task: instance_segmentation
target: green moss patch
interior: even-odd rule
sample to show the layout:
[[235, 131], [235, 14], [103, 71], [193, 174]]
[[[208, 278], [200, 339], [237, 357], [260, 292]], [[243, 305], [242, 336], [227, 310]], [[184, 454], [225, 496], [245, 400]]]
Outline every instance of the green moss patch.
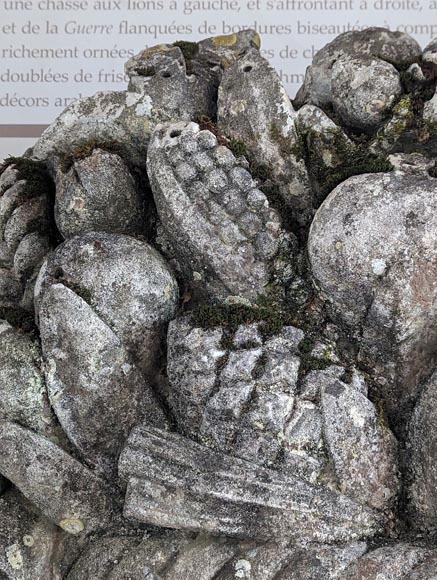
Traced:
[[333, 363], [328, 357], [324, 358], [315, 357], [311, 355], [315, 345], [316, 341], [315, 335], [310, 332], [299, 345], [299, 349], [301, 357], [301, 363], [299, 371], [300, 376], [305, 376], [309, 372], [313, 370], [323, 370], [332, 365]]
[[303, 142], [306, 161], [310, 177], [312, 180], [316, 181], [319, 186], [320, 194], [324, 197], [343, 181], [352, 176], [368, 173], [387, 172], [393, 170], [392, 164], [383, 156], [370, 152], [367, 143], [362, 143], [358, 142], [350, 146], [345, 141], [342, 135], [338, 132], [332, 132], [333, 142], [332, 149], [339, 161], [338, 165], [333, 168], [327, 167], [318, 153], [314, 148], [312, 142], [312, 135], [310, 131]]
[[229, 139], [227, 146], [237, 158], [242, 156], [246, 156], [247, 154], [247, 148], [244, 142], [240, 140], [234, 139]]
[[278, 143], [280, 151], [283, 156], [292, 155], [294, 151], [293, 150], [293, 145], [288, 137], [284, 137], [281, 132], [279, 128], [276, 124], [272, 123], [270, 127], [270, 136], [272, 140]]
[[363, 155], [353, 155], [351, 160], [340, 166], [334, 171], [328, 172], [325, 180], [321, 181], [322, 189], [323, 194], [327, 194], [343, 181], [352, 176], [368, 173], [388, 172], [393, 170], [392, 164], [385, 158], [367, 152]]
[[394, 115], [400, 115], [402, 116], [406, 114], [408, 118], [412, 120], [413, 116], [414, 117], [412, 109], [412, 101], [410, 95], [403, 95], [397, 102], [393, 107], [392, 111]]
[[211, 305], [205, 304], [198, 307], [193, 312], [193, 320], [196, 325], [202, 328], [209, 328], [222, 327], [231, 332], [235, 332], [239, 326], [243, 324], [260, 323], [260, 328], [264, 335], [268, 336], [279, 333], [284, 325], [291, 325], [293, 322], [293, 315], [282, 306], [274, 302], [263, 296], [258, 299], [257, 303], [252, 306], [241, 304], [217, 304]]
[[[431, 74], [427, 74], [427, 67], [422, 67], [426, 80], [424, 83], [418, 83], [410, 72], [404, 70], [400, 74], [400, 79], [405, 93], [410, 101], [412, 116], [411, 127], [417, 135], [419, 141], [425, 141], [436, 138], [428, 129], [423, 120], [423, 111], [425, 103], [433, 98], [436, 88], [435, 77]], [[401, 101], [405, 99], [405, 96]]]

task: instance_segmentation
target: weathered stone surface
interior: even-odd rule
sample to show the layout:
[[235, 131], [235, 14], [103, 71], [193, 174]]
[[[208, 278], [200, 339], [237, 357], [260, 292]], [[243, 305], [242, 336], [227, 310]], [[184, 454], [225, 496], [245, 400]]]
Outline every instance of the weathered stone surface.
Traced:
[[[0, 307], [1, 317], [17, 318], [12, 314], [24, 310], [33, 312], [33, 300], [28, 299], [33, 290], [36, 274], [45, 257], [51, 249], [54, 226], [50, 208], [51, 185], [41, 166], [35, 165], [23, 158], [0, 168]], [[33, 167], [35, 175], [30, 175]]]
[[289, 562], [294, 550], [293, 544], [288, 540], [273, 542], [267, 542], [263, 544], [241, 543], [239, 553], [232, 558], [222, 569], [215, 580], [229, 580], [237, 578], [247, 579], [270, 580]]
[[324, 190], [326, 186], [326, 177], [337, 168], [347, 162], [355, 148], [353, 143], [340, 126], [335, 124], [333, 120], [321, 109], [313, 105], [304, 105], [298, 112], [296, 118], [296, 127], [299, 137], [305, 145], [306, 162], [310, 173], [311, 185], [315, 193], [312, 205], [317, 208], [326, 196]]
[[382, 124], [396, 100], [401, 95], [402, 91], [399, 74], [393, 65], [387, 62], [375, 58], [353, 57], [344, 57], [338, 59], [333, 66], [331, 75], [332, 104], [336, 113], [341, 117], [345, 125], [366, 131], [372, 131]]
[[284, 429], [281, 450], [283, 454], [282, 461], [278, 465], [285, 473], [296, 475], [314, 483], [324, 479], [323, 471], [327, 464], [327, 454], [323, 438], [323, 417], [318, 405], [308, 401], [297, 399], [293, 411]]
[[[158, 127], [152, 139], [148, 156], [148, 173], [160, 219], [184, 269], [187, 283], [194, 281], [211, 296], [218, 298], [230, 295], [240, 295], [250, 299], [262, 292], [269, 279], [273, 260], [278, 250], [281, 228], [278, 214], [270, 208], [266, 198], [255, 186], [250, 173], [238, 165], [234, 155], [226, 147], [218, 145], [216, 137], [208, 131], [200, 131], [199, 126], [193, 123], [177, 123]], [[256, 191], [257, 203], [253, 205], [250, 198]]]
[[100, 93], [71, 104], [22, 158], [13, 158], [0, 167], [0, 580], [430, 580], [437, 578], [435, 541], [437, 510], [435, 455], [437, 252], [435, 135], [437, 127], [435, 40], [423, 50], [407, 35], [377, 27], [342, 35], [318, 52], [294, 103], [289, 100], [276, 73], [259, 53], [260, 39], [255, 31], [146, 48], [125, 65], [130, 81], [128, 91]]
[[428, 71], [434, 74], [437, 72], [437, 39], [433, 39], [423, 50], [422, 57], [422, 63], [431, 70]]
[[341, 491], [357, 500], [379, 509], [384, 508], [395, 500], [399, 489], [397, 462], [397, 442], [387, 426], [381, 421], [373, 404], [360, 392], [352, 384], [348, 386], [338, 380], [326, 385], [321, 394], [321, 406], [323, 414], [323, 430], [329, 453], [333, 460], [335, 471]]
[[111, 523], [115, 523], [115, 504], [104, 481], [49, 440], [14, 423], [2, 421], [0, 425], [0, 472], [6, 477], [51, 521], [70, 534], [88, 534], [97, 530], [103, 529]]
[[213, 580], [233, 580], [237, 578], [244, 580], [333, 580], [352, 562], [361, 556], [366, 550], [366, 542], [357, 542], [345, 545], [333, 546], [312, 543], [299, 545], [284, 540], [279, 542], [269, 542], [265, 544], [245, 548], [241, 546], [240, 553], [233, 558]]
[[132, 92], [116, 92], [106, 91], [99, 92], [92, 96], [81, 98], [71, 103], [61, 114], [43, 133], [34, 146], [32, 154], [34, 158], [39, 160], [56, 159], [60, 160], [73, 157], [76, 151], [89, 144], [101, 145], [116, 143], [125, 158], [130, 160], [132, 164], [144, 167], [149, 140], [152, 130], [159, 119], [159, 115], [149, 94]]
[[[406, 95], [399, 99], [390, 111], [390, 117], [378, 130], [376, 136], [371, 143], [369, 149], [374, 153], [382, 153], [382, 155], [401, 149], [402, 151], [402, 141], [406, 136], [411, 126], [415, 121], [413, 106], [413, 102], [410, 95]], [[429, 103], [425, 102], [424, 109]], [[418, 144], [418, 149], [420, 152], [420, 144]]]
[[268, 167], [271, 179], [278, 186], [280, 195], [290, 207], [294, 217], [300, 222], [304, 222], [311, 215], [312, 195], [304, 162], [299, 156], [298, 139], [295, 128], [295, 112], [288, 96], [278, 76], [267, 60], [263, 58], [257, 50], [252, 50], [247, 55], [225, 71], [219, 90], [218, 109], [218, 125], [225, 134], [243, 143], [248, 155], [254, 166], [261, 164]]
[[182, 433], [194, 439], [198, 436], [205, 405], [215, 389], [217, 368], [226, 354], [226, 350], [222, 348], [221, 343], [223, 336], [223, 330], [219, 328], [212, 330], [205, 330], [194, 326], [188, 317], [181, 317], [174, 320], [169, 324], [167, 340], [168, 350], [168, 357], [167, 372], [170, 384], [169, 393], [169, 403]]
[[432, 129], [436, 126], [437, 122], [437, 90], [433, 97], [429, 101], [425, 102], [423, 112], [423, 119], [428, 126]]
[[307, 70], [304, 84], [296, 96], [295, 102], [300, 106], [307, 103], [323, 107], [332, 103], [332, 94], [331, 83], [333, 66], [341, 56], [364, 56], [375, 57], [399, 67], [407, 65], [419, 60], [421, 55], [421, 49], [419, 44], [407, 34], [398, 31], [394, 32], [384, 28], [373, 27], [360, 31], [350, 31], [340, 35], [320, 50], [315, 56], [311, 65]]
[[198, 580], [212, 580], [225, 563], [239, 550], [237, 541], [224, 538], [217, 539], [204, 536], [194, 537], [177, 532], [167, 531], [156, 534], [146, 533], [143, 539], [139, 536], [108, 536], [92, 541], [83, 552], [70, 571], [67, 580], [130, 580], [138, 578], [169, 580], [193, 579]]
[[194, 57], [194, 65], [197, 61], [204, 66], [209, 65], [214, 71], [219, 81], [221, 79], [220, 70], [225, 70], [231, 66], [237, 60], [255, 48], [259, 49], [261, 44], [260, 36], [253, 29], [244, 29], [229, 35], [221, 35], [201, 40], [199, 43], [199, 51]]
[[162, 576], [163, 580], [178, 580], [182, 578], [196, 578], [196, 580], [211, 580], [216, 577], [216, 573], [230, 560], [239, 547], [235, 543], [223, 538], [210, 538], [200, 537], [193, 542], [188, 544], [178, 552], [176, 560], [169, 570], [165, 571]]
[[[1, 173], [0, 178], [0, 191], [2, 194], [8, 189], [12, 187], [17, 181], [19, 177], [17, 169], [10, 165]], [[0, 202], [1, 206], [3, 202]]]
[[260, 49], [261, 44], [261, 40], [257, 32], [253, 30], [247, 29], [228, 35], [223, 35], [205, 39], [199, 42], [198, 47], [198, 52], [194, 57], [191, 63], [192, 72], [198, 80], [199, 88], [201, 91], [206, 86], [211, 96], [212, 108], [212, 113], [211, 118], [216, 118], [217, 114], [217, 105], [218, 89], [222, 80], [223, 72], [243, 57], [249, 52]]
[[198, 47], [186, 46], [190, 54], [197, 53], [194, 57], [184, 56], [180, 47], [173, 45], [158, 45], [141, 52], [127, 62], [126, 71], [130, 78], [129, 91], [104, 91], [73, 101], [44, 132], [35, 145], [31, 155], [40, 160], [70, 158], [86, 144], [109, 145], [116, 143], [121, 154], [133, 164], [141, 167], [145, 166], [147, 150], [151, 134], [157, 123], [172, 120], [194, 120], [200, 115], [214, 116], [216, 107], [216, 95], [222, 69], [246, 53], [249, 49], [259, 46], [259, 37], [254, 31], [242, 31], [241, 33], [208, 39], [199, 43]]
[[214, 118], [216, 114], [217, 91], [222, 77], [223, 71], [251, 50], [260, 46], [260, 39], [257, 33], [251, 30], [244, 30], [234, 34], [214, 37], [195, 43], [181, 41], [171, 45], [163, 44], [149, 48], [132, 57], [125, 65], [125, 69], [130, 78], [129, 90], [144, 92], [151, 96], [154, 103], [158, 103], [167, 116], [176, 119], [195, 119], [203, 115]]
[[47, 287], [54, 283], [61, 283], [83, 298], [101, 319], [110, 328], [133, 357], [139, 368], [145, 372], [152, 370], [156, 361], [156, 357], [167, 322], [173, 318], [176, 312], [179, 296], [177, 283], [172, 272], [158, 252], [146, 243], [124, 235], [97, 233], [88, 233], [74, 238], [58, 247], [41, 272], [37, 288], [37, 307]]
[[433, 234], [436, 227], [436, 181], [428, 175], [420, 158], [416, 166], [414, 157], [407, 157], [399, 163], [395, 172], [388, 174], [375, 174], [353, 177], [336, 187], [318, 210], [310, 231], [308, 248], [314, 279], [322, 294], [327, 297], [337, 318], [345, 323], [358, 334], [361, 328], [361, 357], [369, 362], [372, 373], [383, 375], [388, 409], [396, 413], [415, 393], [421, 378], [428, 373], [435, 356], [435, 307], [437, 260], [437, 239]]
[[[305, 333], [293, 327], [285, 327], [277, 336], [262, 339], [255, 325], [240, 325], [232, 339], [220, 328], [207, 329], [196, 328], [191, 318], [187, 315], [171, 322], [168, 335], [168, 400], [182, 433], [210, 447], [261, 465], [271, 466], [285, 473], [301, 477], [313, 483], [327, 484], [360, 501], [382, 510], [391, 507], [398, 490], [397, 459], [397, 443], [367, 396], [367, 386], [363, 376], [353, 369], [346, 380], [344, 367], [332, 365], [321, 371], [311, 371], [301, 379], [300, 372], [302, 362], [299, 348]], [[240, 341], [247, 334], [248, 342]], [[335, 477], [328, 475], [331, 470]]]
[[17, 277], [13, 272], [3, 267], [0, 271], [0, 304], [2, 308], [16, 306], [19, 301], [22, 291], [22, 287]]
[[6, 245], [11, 252], [15, 252], [26, 234], [40, 227], [45, 230], [48, 226], [48, 220], [47, 216], [48, 210], [48, 201], [46, 196], [40, 195], [23, 203], [13, 211], [5, 226], [3, 235]]
[[290, 562], [277, 576], [278, 580], [314, 580], [318, 579], [329, 580], [333, 580], [340, 577], [341, 573], [347, 568], [349, 564], [361, 556], [366, 550], [366, 544], [363, 542], [356, 542], [351, 544], [335, 546], [321, 545], [311, 545], [307, 547], [295, 548], [291, 557]]
[[38, 232], [31, 232], [23, 237], [15, 251], [13, 267], [16, 274], [20, 279], [28, 279], [32, 277], [51, 250], [51, 245], [48, 237]]
[[409, 492], [410, 507], [413, 525], [423, 528], [435, 529], [437, 514], [437, 468], [436, 464], [437, 450], [437, 435], [435, 427], [437, 416], [437, 376], [435, 372], [426, 383], [422, 391], [413, 413], [409, 429], [408, 446], [408, 460], [407, 465], [410, 483]]
[[113, 470], [119, 451], [130, 430], [143, 415], [150, 424], [161, 425], [165, 423], [164, 415], [151, 390], [116, 334], [98, 317], [87, 303], [70, 289], [61, 284], [54, 284], [45, 292], [40, 312], [40, 327], [43, 352], [47, 367], [46, 378], [50, 401], [65, 432], [89, 464], [104, 469]]
[[163, 119], [181, 119], [188, 120], [193, 119], [200, 115], [211, 115], [213, 110], [213, 104], [207, 84], [200, 84], [194, 75], [187, 75], [187, 63], [182, 51], [178, 46], [164, 44], [145, 49], [130, 59], [125, 65], [125, 69], [130, 78], [129, 90], [149, 95], [150, 103], [158, 107]]
[[65, 533], [46, 518], [16, 490], [10, 490], [0, 498], [0, 570], [8, 580], [56, 580], [62, 577], [62, 564], [63, 548]]
[[128, 483], [124, 512], [125, 517], [155, 525], [264, 540], [272, 538], [299, 537], [322, 541], [345, 541], [374, 534], [382, 524], [382, 516], [339, 494], [310, 484], [306, 482], [231, 456], [216, 452], [175, 434], [138, 427], [131, 434], [119, 462], [119, 476]]
[[437, 554], [435, 550], [432, 550], [432, 554], [420, 564], [415, 567], [409, 577], [409, 580], [437, 580]]
[[56, 192], [55, 215], [56, 223], [60, 232], [64, 238], [70, 238], [79, 234], [91, 231], [102, 231], [135, 235], [143, 233], [145, 229], [145, 221], [143, 213], [144, 202], [132, 176], [123, 160], [118, 155], [98, 149], [94, 149], [89, 156], [73, 161], [73, 165], [66, 170], [59, 166], [56, 173]]
[[[218, 392], [209, 402], [213, 410], [216, 403], [218, 416], [226, 418], [227, 405], [232, 409], [232, 397], [227, 397], [227, 391], [232, 390], [237, 393], [246, 386], [247, 398], [242, 404], [240, 414], [234, 410], [237, 420], [232, 434], [230, 452], [236, 455], [260, 464], [269, 465], [275, 463], [282, 448], [282, 439], [293, 410], [300, 362], [297, 347], [303, 336], [302, 332], [292, 327], [283, 330], [282, 336], [266, 341], [263, 349], [250, 349], [243, 351], [231, 352], [226, 365], [220, 375]], [[207, 404], [204, 423], [208, 420], [209, 409]], [[218, 432], [217, 426], [210, 420], [211, 425]], [[245, 371], [251, 371], [249, 376], [245, 377]], [[287, 340], [287, 331], [292, 344]], [[253, 358], [253, 365], [247, 364]], [[204, 427], [202, 423], [201, 435]]]
[[108, 536], [92, 541], [83, 551], [80, 557], [74, 564], [66, 578], [68, 580], [105, 580], [115, 567], [120, 560], [133, 548], [139, 544], [140, 538], [136, 537], [122, 536]]
[[430, 555], [430, 550], [418, 547], [405, 543], [401, 543], [376, 549], [363, 556], [347, 568], [345, 572], [337, 576], [338, 580], [409, 580], [415, 568], [427, 559]]
[[61, 436], [61, 431], [49, 403], [45, 383], [42, 367], [42, 354], [38, 341], [17, 332], [6, 324], [4, 328], [0, 328], [0, 418], [16, 422], [50, 438], [55, 438]]
[[241, 326], [234, 336], [232, 350], [224, 349], [221, 343], [224, 332], [220, 329], [205, 330], [195, 327], [189, 317], [175, 319], [169, 326], [168, 349], [169, 403], [184, 433], [214, 448], [260, 464], [274, 464], [281, 450], [286, 427], [293, 410], [300, 361], [298, 357], [298, 346], [304, 336], [302, 331], [292, 327], [286, 327], [279, 336], [263, 341], [257, 333], [258, 344], [251, 339], [242, 343], [242, 336], [246, 333], [250, 338], [256, 329]]
[[26, 197], [25, 192], [26, 184], [26, 180], [20, 178], [18, 170], [12, 165], [10, 165], [4, 169], [2, 167], [2, 172], [0, 176], [2, 183], [0, 190], [1, 194], [0, 200], [1, 218], [1, 226], [4, 227], [15, 209], [24, 201]]
[[344, 374], [344, 368], [336, 365], [332, 365], [323, 370], [311, 370], [304, 378], [301, 385], [300, 395], [303, 400], [315, 402], [319, 401], [321, 393], [324, 387], [337, 379], [341, 379]]
[[[187, 544], [192, 540], [182, 534], [168, 530], [156, 536], [146, 534], [143, 540], [135, 546], [131, 547], [121, 560], [114, 565], [113, 569], [107, 577], [107, 580], [129, 580], [136, 577], [156, 579], [167, 578], [166, 574], [171, 574], [170, 571], [178, 560], [182, 549]], [[196, 571], [197, 574], [202, 574], [203, 567], [199, 567]], [[215, 540], [210, 540], [212, 544]], [[187, 574], [187, 579], [191, 576]], [[180, 578], [185, 577], [181, 574]]]

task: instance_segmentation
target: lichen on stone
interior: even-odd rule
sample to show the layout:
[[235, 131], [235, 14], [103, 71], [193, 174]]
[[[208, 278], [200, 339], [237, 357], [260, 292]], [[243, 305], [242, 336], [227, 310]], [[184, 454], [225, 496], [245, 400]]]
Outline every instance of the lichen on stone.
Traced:
[[126, 62], [127, 90], [96, 93], [70, 104], [22, 157], [7, 158], [0, 170], [0, 577], [12, 580], [115, 580], [139, 578], [173, 580], [430, 580], [437, 571], [437, 430], [437, 353], [437, 40], [423, 49], [409, 35], [379, 27], [342, 34], [317, 52], [295, 99], [291, 101], [276, 71], [261, 54], [258, 33], [252, 29], [193, 42], [186, 40], [146, 48]]

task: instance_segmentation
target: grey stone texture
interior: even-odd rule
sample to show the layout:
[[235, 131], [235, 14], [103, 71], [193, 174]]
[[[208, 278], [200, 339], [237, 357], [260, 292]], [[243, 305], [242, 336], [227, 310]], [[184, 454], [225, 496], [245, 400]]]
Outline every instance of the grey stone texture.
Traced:
[[[300, 363], [297, 355], [299, 342], [303, 339], [303, 332], [289, 326], [280, 336], [253, 347], [251, 342], [243, 343], [241, 348], [230, 351], [222, 348], [220, 342], [224, 335], [218, 330], [204, 331], [193, 326], [188, 319], [180, 318], [172, 322], [169, 327], [168, 344], [170, 356], [167, 370], [170, 383], [169, 398], [170, 405], [184, 432], [213, 447], [260, 464], [274, 464], [281, 449], [285, 426], [292, 412], [296, 391], [296, 385]], [[237, 331], [237, 345], [245, 331], [250, 336], [250, 330], [242, 326]], [[200, 361], [190, 363], [200, 350], [205, 354]]]
[[419, 60], [422, 52], [419, 44], [407, 34], [398, 31], [394, 32], [378, 27], [374, 27], [359, 31], [352, 31], [341, 34], [317, 52], [310, 67], [307, 68], [305, 80], [303, 85], [296, 96], [296, 102], [299, 106], [305, 104], [311, 104], [323, 107], [332, 104], [332, 81], [334, 64], [342, 57], [368, 56], [400, 67], [410, 64]]
[[366, 58], [362, 57], [347, 57], [339, 58], [332, 67], [331, 79], [332, 103], [334, 110], [346, 125], [365, 131], [369, 131], [378, 127], [388, 115], [390, 110], [402, 93], [402, 88], [398, 71], [392, 64], [375, 58]]
[[85, 145], [93, 144], [97, 146], [116, 144], [122, 156], [130, 161], [132, 165], [144, 168], [151, 135], [157, 124], [174, 120], [194, 121], [199, 115], [214, 115], [217, 88], [223, 69], [246, 53], [250, 48], [259, 46], [259, 36], [252, 31], [243, 31], [237, 34], [215, 37], [199, 43], [196, 57], [186, 59], [180, 47], [172, 45], [160, 45], [144, 50], [127, 62], [126, 71], [130, 78], [130, 83], [127, 91], [101, 91], [92, 96], [82, 98], [71, 103], [51, 125], [46, 129], [33, 148], [32, 157], [41, 160], [50, 160], [56, 164], [65, 158], [70, 159]]
[[[110, 574], [120, 561], [128, 554], [131, 549], [136, 547], [141, 542], [141, 538], [136, 536], [116, 536], [110, 535], [104, 537], [92, 540], [83, 551], [80, 556], [74, 563], [67, 576], [67, 580], [104, 580]], [[145, 563], [143, 560], [142, 564], [144, 568]]]
[[423, 50], [422, 55], [422, 61], [430, 68], [432, 73], [435, 73], [437, 70], [437, 39], [433, 39]]
[[255, 48], [225, 71], [218, 95], [218, 125], [224, 134], [244, 144], [248, 156], [254, 165], [261, 164], [267, 167], [272, 181], [279, 189], [280, 194], [297, 220], [303, 222], [311, 217], [312, 194], [304, 161], [299, 157], [299, 147], [295, 124], [296, 114], [289, 98], [277, 74], [268, 62]]
[[60, 166], [56, 173], [56, 191], [55, 218], [58, 229], [65, 239], [90, 231], [102, 231], [125, 234], [138, 235], [145, 232], [144, 201], [127, 166], [118, 155], [98, 149], [94, 149], [89, 156], [82, 159], [75, 160], [70, 168], [64, 172]]
[[101, 93], [72, 102], [21, 158], [13, 158], [0, 167], [0, 580], [437, 580], [436, 361], [437, 77], [436, 40], [423, 49], [408, 35], [377, 27], [343, 34], [319, 51], [307, 71], [304, 84], [293, 102], [260, 49], [260, 36], [251, 30], [200, 40], [146, 47], [126, 63], [127, 90]]
[[217, 92], [224, 70], [240, 59], [249, 51], [259, 49], [261, 39], [253, 30], [244, 30], [234, 34], [214, 37], [200, 41], [199, 43], [181, 42], [170, 45], [162, 44], [142, 51], [130, 59], [125, 66], [125, 70], [130, 78], [129, 90], [147, 93], [169, 118], [194, 120], [200, 116], [205, 115], [212, 118], [216, 113]]
[[436, 424], [436, 408], [435, 404], [437, 393], [437, 378], [435, 372], [425, 384], [413, 412], [409, 428], [408, 446], [409, 498], [410, 509], [412, 522], [421, 529], [434, 529], [437, 515], [437, 500], [436, 487], [437, 475], [435, 459], [437, 447], [435, 424]]
[[380, 173], [351, 177], [334, 189], [319, 209], [311, 226], [308, 247], [314, 281], [330, 303], [337, 319], [360, 334], [359, 345], [361, 358], [369, 360], [373, 372], [384, 377], [388, 408], [393, 412], [416, 395], [420, 380], [426, 376], [434, 360], [434, 326], [436, 257], [435, 218], [436, 182], [426, 171], [420, 156], [417, 162], [413, 156], [393, 160], [397, 167], [393, 173]]
[[171, 272], [157, 252], [144, 243], [126, 236], [91, 233], [74, 238], [58, 247], [42, 271], [38, 285], [39, 321], [50, 402], [65, 432], [90, 465], [113, 471], [118, 453], [131, 428], [141, 419], [148, 420], [152, 425], [163, 426], [166, 420], [150, 384], [152, 370], [156, 362], [162, 333], [169, 318], [174, 317], [178, 295], [177, 284]]
[[142, 415], [146, 415], [152, 424], [164, 423], [165, 419], [150, 387], [116, 335], [93, 311], [87, 303], [65, 286], [54, 284], [45, 294], [40, 314], [40, 325], [44, 356], [46, 363], [46, 381], [51, 404], [67, 436], [90, 465], [102, 469], [112, 469], [120, 448], [132, 428]]
[[133, 430], [120, 457], [119, 475], [128, 484], [123, 515], [129, 519], [166, 527], [262, 540], [285, 537], [299, 537], [319, 541], [345, 541], [371, 535], [377, 532], [383, 524], [382, 515], [336, 492], [311, 485], [307, 482], [216, 451], [211, 450], [181, 436], [156, 429], [148, 429], [140, 426]]
[[67, 546], [74, 552], [74, 547], [70, 546], [66, 538], [67, 533], [51, 522], [37, 509], [16, 490], [9, 490], [0, 499], [0, 572], [9, 580], [39, 580], [60, 578], [65, 571], [65, 565], [68, 560], [65, 553]]
[[311, 169], [317, 166], [317, 171], [310, 171], [310, 180], [313, 193], [312, 207], [317, 208], [326, 196], [324, 189], [326, 185], [326, 176], [331, 172], [336, 171], [349, 161], [351, 154], [355, 149], [354, 143], [347, 135], [341, 126], [337, 125], [321, 108], [308, 104], [299, 109], [296, 116], [295, 125], [299, 139], [305, 144], [307, 167]]
[[[412, 578], [415, 570], [430, 559], [429, 565], [435, 557], [433, 551], [425, 548], [417, 547], [407, 543], [399, 543], [377, 549], [366, 554], [350, 565], [345, 572], [337, 576], [341, 580], [355, 580], [359, 578], [363, 580], [406, 580]], [[435, 571], [434, 565], [431, 565], [427, 567], [427, 578], [431, 579]]]
[[64, 451], [54, 443], [42, 436], [11, 422], [2, 421], [0, 425], [0, 471], [52, 522], [71, 535], [87, 534], [103, 529], [116, 521], [117, 505], [106, 482]]
[[50, 193], [46, 183], [40, 184], [37, 179], [33, 180], [23, 179], [21, 171], [12, 163], [0, 172], [0, 308], [3, 313], [14, 311], [33, 311], [33, 304], [32, 295], [37, 273], [45, 257], [50, 252], [53, 224], [50, 215]]
[[8, 325], [0, 329], [0, 418], [16, 422], [50, 438], [62, 439], [62, 432], [49, 403], [43, 371], [43, 365], [41, 349], [38, 341], [16, 331]]
[[161, 336], [166, 330], [166, 324], [175, 316], [178, 302], [179, 292], [177, 283], [171, 270], [159, 253], [147, 243], [128, 236], [103, 233], [91, 232], [74, 238], [59, 246], [50, 257], [39, 275], [36, 294], [37, 310], [47, 288], [53, 284], [61, 284], [70, 289], [85, 301], [115, 334], [134, 358], [137, 365], [144, 371], [154, 369]]
[[215, 136], [194, 123], [178, 123], [158, 126], [152, 138], [148, 155], [148, 172], [159, 217], [172, 244], [184, 271], [187, 282], [200, 280], [203, 291], [213, 298], [225, 298], [230, 295], [237, 295], [251, 299], [262, 293], [270, 278], [274, 259], [278, 251], [281, 223], [277, 212], [271, 208], [264, 194], [257, 189], [250, 173], [239, 165], [231, 151], [218, 143]]
[[381, 421], [375, 408], [366, 396], [351, 386], [347, 386], [338, 380], [324, 387], [321, 397], [321, 405], [323, 413], [323, 430], [329, 453], [332, 458], [342, 492], [377, 508], [383, 508], [395, 498], [399, 490], [397, 460], [397, 442], [387, 426]]
[[[189, 316], [173, 320], [169, 325], [167, 374], [169, 381], [168, 401], [183, 434], [212, 448], [255, 463], [272, 467], [289, 475], [296, 475], [313, 483], [332, 486], [361, 502], [379, 509], [390, 507], [396, 499], [399, 490], [396, 440], [368, 398], [365, 380], [355, 371], [347, 384], [342, 380], [344, 368], [333, 365], [324, 370], [314, 370], [301, 377], [302, 355], [299, 348], [306, 335], [295, 327], [286, 327], [276, 336], [262, 338], [256, 325], [239, 325], [232, 340], [223, 347], [224, 331], [220, 328], [204, 330], [195, 326]], [[247, 342], [241, 342], [244, 335]]]
[[33, 158], [44, 161], [51, 160], [57, 165], [60, 161], [71, 159], [82, 147], [94, 144], [98, 146], [116, 143], [124, 157], [131, 160], [133, 165], [144, 166], [150, 134], [160, 118], [148, 93], [130, 92], [121, 91], [117, 92], [105, 91], [73, 101], [43, 133], [34, 146], [32, 153]]

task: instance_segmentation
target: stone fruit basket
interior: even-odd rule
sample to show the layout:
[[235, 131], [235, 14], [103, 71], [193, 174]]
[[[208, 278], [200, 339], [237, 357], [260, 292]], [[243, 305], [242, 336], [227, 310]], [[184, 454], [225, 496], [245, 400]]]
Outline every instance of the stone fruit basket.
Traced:
[[0, 172], [0, 580], [432, 580], [437, 578], [437, 183], [437, 40], [422, 50], [412, 37], [378, 27], [341, 35], [318, 52], [293, 103], [287, 95], [276, 73], [259, 52], [260, 38], [251, 30], [194, 43], [183, 42], [146, 49], [125, 64], [130, 83], [125, 92], [101, 92], [70, 104], [23, 157], [6, 159]]

